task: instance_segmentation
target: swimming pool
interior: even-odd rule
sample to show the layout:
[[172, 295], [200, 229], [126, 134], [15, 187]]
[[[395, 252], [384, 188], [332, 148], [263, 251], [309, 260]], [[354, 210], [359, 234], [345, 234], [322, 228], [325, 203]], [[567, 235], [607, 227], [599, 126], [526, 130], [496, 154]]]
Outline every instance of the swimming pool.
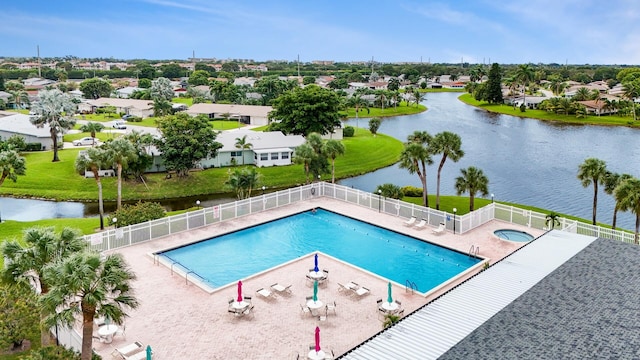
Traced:
[[526, 232], [517, 230], [509, 229], [500, 229], [494, 231], [494, 235], [503, 240], [518, 242], [528, 242], [534, 239], [534, 236]]
[[418, 291], [424, 293], [463, 272], [482, 260], [373, 225], [319, 208], [315, 214], [308, 211], [192, 244], [158, 253], [173, 263], [178, 264], [188, 271], [195, 272], [213, 288], [218, 288], [315, 251], [319, 251], [403, 285], [408, 279], [418, 285]]

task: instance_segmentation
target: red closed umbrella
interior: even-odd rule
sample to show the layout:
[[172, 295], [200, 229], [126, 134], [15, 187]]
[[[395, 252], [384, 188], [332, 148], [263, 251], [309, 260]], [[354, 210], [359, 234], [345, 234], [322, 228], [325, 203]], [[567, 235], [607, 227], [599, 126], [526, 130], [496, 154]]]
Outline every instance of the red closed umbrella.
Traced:
[[320, 345], [320, 331], [319, 327], [316, 327], [315, 332], [315, 351], [318, 352], [321, 350]]
[[238, 282], [237, 291], [238, 293], [237, 302], [241, 302], [243, 301], [242, 290], [242, 282], [240, 281]]

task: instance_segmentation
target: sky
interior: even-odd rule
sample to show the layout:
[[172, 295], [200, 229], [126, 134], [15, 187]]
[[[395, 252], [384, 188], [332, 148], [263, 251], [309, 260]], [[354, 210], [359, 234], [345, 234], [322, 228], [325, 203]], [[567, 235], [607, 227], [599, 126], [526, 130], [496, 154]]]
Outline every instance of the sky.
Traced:
[[514, 0], [347, 0], [343, 1], [243, 0], [228, 1], [208, 0], [21, 0], [3, 2], [0, 14], [0, 57], [36, 57], [38, 45], [42, 57], [74, 55], [80, 57], [112, 57], [116, 59], [189, 59], [194, 52], [197, 58], [272, 60], [302, 61], [329, 60], [340, 62], [362, 61], [455, 63], [465, 62], [476, 64], [497, 62], [501, 64], [541, 63], [576, 64], [640, 64], [640, 3], [636, 0]]

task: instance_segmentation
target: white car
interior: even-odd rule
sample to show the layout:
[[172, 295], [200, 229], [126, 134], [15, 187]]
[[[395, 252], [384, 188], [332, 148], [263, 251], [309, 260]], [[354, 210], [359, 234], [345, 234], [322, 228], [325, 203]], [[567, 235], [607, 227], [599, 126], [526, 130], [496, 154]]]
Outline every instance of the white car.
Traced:
[[99, 140], [95, 138], [91, 137], [85, 137], [80, 139], [74, 140], [72, 142], [74, 146], [86, 146], [97, 145], [99, 144]]
[[118, 129], [126, 129], [126, 121], [122, 120], [117, 120], [112, 124], [113, 128]]

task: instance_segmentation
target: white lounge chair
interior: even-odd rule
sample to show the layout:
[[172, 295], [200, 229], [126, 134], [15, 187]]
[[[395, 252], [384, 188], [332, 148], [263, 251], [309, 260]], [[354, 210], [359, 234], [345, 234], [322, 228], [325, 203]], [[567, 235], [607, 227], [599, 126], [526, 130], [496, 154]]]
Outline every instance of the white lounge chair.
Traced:
[[128, 356], [131, 356], [143, 350], [143, 344], [137, 341], [133, 343], [119, 348], [116, 348], [112, 354], [115, 357], [119, 355], [120, 357], [124, 358]]
[[354, 293], [359, 297], [361, 297], [370, 293], [370, 290], [368, 288], [364, 287], [359, 287], [359, 288], [354, 290]]
[[[143, 360], [147, 359], [146, 352], [147, 351], [142, 351], [129, 356], [124, 356], [123, 359], [128, 360]], [[153, 359], [153, 356], [152, 357]]]
[[275, 293], [265, 288], [261, 288], [256, 291], [257, 294], [262, 296], [263, 297], [268, 299], [271, 298], [275, 298]]
[[426, 226], [427, 222], [425, 219], [421, 219], [419, 223], [415, 225], [415, 228], [419, 230], [423, 229]]
[[417, 217], [413, 216], [412, 217], [408, 219], [408, 220], [404, 222], [405, 226], [412, 226], [415, 222]]
[[439, 227], [435, 229], [432, 229], [432, 231], [434, 234], [438, 234], [442, 233], [446, 230], [446, 226], [444, 222], [440, 222]]

